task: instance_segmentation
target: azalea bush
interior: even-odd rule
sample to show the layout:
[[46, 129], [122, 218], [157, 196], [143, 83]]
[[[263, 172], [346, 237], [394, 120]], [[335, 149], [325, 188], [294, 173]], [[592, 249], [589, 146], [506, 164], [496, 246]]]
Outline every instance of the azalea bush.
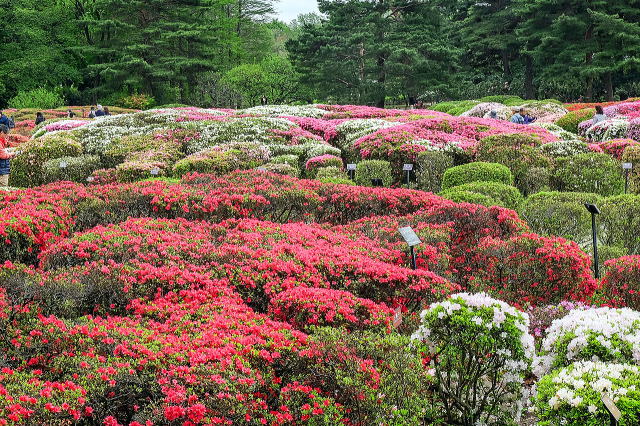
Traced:
[[421, 313], [421, 325], [411, 337], [421, 344], [429, 363], [424, 366], [434, 375], [437, 398], [443, 413], [443, 419], [448, 423], [476, 424], [481, 423], [508, 423], [516, 421], [522, 412], [522, 407], [519, 403], [522, 396], [522, 387], [526, 373], [530, 366], [534, 353], [533, 337], [529, 333], [529, 319], [527, 314], [520, 312], [505, 303], [483, 294], [471, 294], [464, 293], [454, 295], [444, 302], [436, 303]]
[[568, 424], [598, 426], [609, 422], [610, 415], [601, 400], [603, 394], [609, 396], [620, 410], [622, 414], [620, 424], [631, 425], [637, 417], [637, 413], [640, 408], [640, 368], [634, 365], [620, 364], [602, 362], [582, 361], [556, 371], [542, 378], [537, 386], [537, 395], [535, 399], [537, 416], [541, 425], [552, 425], [562, 422]]
[[355, 173], [355, 183], [361, 186], [374, 186], [373, 179], [381, 179], [383, 186], [387, 187], [391, 185], [392, 181], [392, 170], [390, 162], [379, 160], [369, 160], [358, 163]]
[[566, 367], [575, 362], [588, 360], [628, 364], [639, 363], [640, 343], [637, 337], [640, 330], [640, 313], [627, 308], [617, 309], [604, 307], [595, 309], [583, 310], [574, 310], [561, 319], [555, 321], [547, 330], [547, 334], [543, 341], [540, 355], [536, 362], [534, 372], [540, 378], [554, 369]]
[[425, 151], [418, 154], [417, 161], [417, 169], [416, 174], [418, 187], [423, 190], [436, 193], [440, 191], [441, 187], [442, 178], [446, 170], [454, 165], [454, 161], [452, 156], [442, 151]]
[[516, 209], [524, 199], [519, 190], [512, 186], [496, 182], [472, 182], [451, 188], [441, 194], [444, 198], [449, 198], [451, 193], [462, 191], [475, 193], [487, 196], [496, 201], [503, 207], [514, 209]]
[[640, 310], [640, 256], [635, 255], [633, 256], [626, 256], [610, 260], [605, 264], [606, 272], [602, 282], [602, 288], [605, 295], [616, 305], [629, 307], [633, 309]]
[[604, 196], [619, 195], [624, 191], [624, 178], [622, 172], [621, 164], [606, 154], [592, 153], [587, 154], [579, 154], [574, 156], [557, 159], [554, 169], [552, 183], [555, 188], [562, 191], [596, 193]]

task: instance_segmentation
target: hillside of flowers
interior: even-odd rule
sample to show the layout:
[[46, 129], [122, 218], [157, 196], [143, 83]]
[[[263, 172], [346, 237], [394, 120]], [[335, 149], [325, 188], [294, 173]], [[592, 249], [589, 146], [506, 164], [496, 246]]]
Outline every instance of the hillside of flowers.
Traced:
[[[640, 239], [633, 229], [640, 225], [640, 175], [634, 167], [626, 177], [621, 163], [636, 163], [640, 141], [630, 130], [640, 104], [633, 100], [606, 105], [607, 121], [628, 121], [627, 133], [603, 133], [589, 124], [595, 105], [534, 101], [525, 104], [543, 120], [527, 126], [485, 117], [493, 110], [523, 105], [521, 100], [493, 98], [424, 110], [386, 110], [355, 105], [270, 106], [239, 110], [178, 107], [140, 111], [122, 110], [109, 117], [65, 119], [60, 112], [47, 111], [47, 122], [36, 127], [16, 121], [10, 188], [0, 194], [0, 322], [0, 424], [49, 425], [332, 425], [533, 424], [602, 425], [610, 419], [601, 395], [610, 396], [622, 413], [621, 425], [637, 425], [640, 400]], [[583, 203], [597, 203], [601, 278], [594, 277], [590, 217]], [[410, 226], [420, 238], [414, 270], [410, 250], [397, 229]]]

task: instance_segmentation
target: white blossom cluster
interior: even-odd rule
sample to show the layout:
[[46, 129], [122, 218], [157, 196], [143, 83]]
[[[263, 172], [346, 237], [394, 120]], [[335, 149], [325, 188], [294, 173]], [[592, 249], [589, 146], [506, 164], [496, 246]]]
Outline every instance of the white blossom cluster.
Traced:
[[586, 414], [596, 414], [599, 410], [604, 414], [604, 408], [599, 399], [604, 393], [616, 402], [630, 393], [638, 391], [637, 383], [640, 379], [640, 368], [634, 365], [622, 364], [616, 364], [588, 361], [581, 361], [559, 371], [548, 377], [540, 384], [541, 388], [537, 399], [544, 404], [538, 406], [546, 410], [553, 410], [558, 411], [564, 409], [574, 410], [578, 409]]
[[[610, 119], [601, 122], [595, 125], [588, 126], [591, 120], [581, 123], [580, 128], [588, 139], [594, 142], [601, 142], [616, 139], [626, 138], [630, 124], [628, 120], [622, 119]], [[584, 130], [586, 126], [586, 132]]]
[[313, 106], [312, 105], [306, 106], [269, 105], [268, 105], [266, 106], [258, 106], [240, 111], [237, 114], [246, 114], [268, 116], [274, 117], [285, 116], [320, 118], [327, 114], [327, 111]]
[[538, 377], [542, 377], [556, 367], [569, 365], [573, 362], [582, 360], [601, 361], [594, 351], [609, 358], [631, 363], [640, 363], [640, 313], [627, 308], [621, 309], [603, 308], [573, 311], [563, 318], [554, 321], [547, 331], [547, 335], [543, 341], [540, 355], [534, 362], [534, 372]]
[[557, 137], [562, 141], [575, 141], [579, 140], [579, 136], [577, 134], [570, 132], [555, 124], [551, 123], [536, 122], [532, 125], [545, 129]]
[[591, 152], [587, 144], [579, 140], [568, 140], [555, 142], [542, 145], [539, 149], [545, 154], [555, 158], [572, 156]]
[[394, 122], [378, 119], [355, 119], [353, 120], [347, 120], [336, 126], [336, 130], [338, 134], [337, 142], [340, 147], [344, 149], [350, 149], [357, 140], [365, 136], [373, 133], [379, 130], [403, 124], [398, 122]]

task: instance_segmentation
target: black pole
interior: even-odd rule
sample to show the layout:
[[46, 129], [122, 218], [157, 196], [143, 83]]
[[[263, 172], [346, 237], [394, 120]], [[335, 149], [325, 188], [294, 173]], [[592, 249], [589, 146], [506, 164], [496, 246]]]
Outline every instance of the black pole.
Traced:
[[593, 252], [594, 264], [595, 278], [598, 279], [600, 278], [599, 269], [599, 262], [597, 242], [596, 214], [592, 212], [592, 222], [593, 244]]
[[406, 173], [407, 183], [408, 188], [410, 185], [410, 173], [412, 172], [408, 171]]
[[625, 196], [628, 192], [629, 176], [629, 170], [625, 170]]
[[410, 247], [411, 261], [411, 266], [413, 270], [416, 270], [417, 268], [416, 255], [415, 250], [413, 246]]

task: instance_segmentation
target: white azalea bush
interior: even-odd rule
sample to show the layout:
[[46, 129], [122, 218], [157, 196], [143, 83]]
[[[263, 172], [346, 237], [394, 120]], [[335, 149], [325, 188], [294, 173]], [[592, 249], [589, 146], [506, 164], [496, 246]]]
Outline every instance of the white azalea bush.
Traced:
[[554, 158], [567, 157], [591, 152], [587, 143], [577, 140], [566, 140], [555, 142], [542, 145], [538, 148], [546, 155]]
[[304, 106], [273, 105], [267, 105], [265, 106], [260, 106], [249, 108], [239, 112], [243, 114], [268, 116], [272, 117], [287, 116], [321, 118], [328, 113], [327, 111], [316, 107], [312, 105]]
[[616, 404], [622, 414], [620, 425], [639, 425], [640, 401], [640, 368], [634, 365], [605, 363], [601, 362], [581, 361], [547, 375], [540, 380], [537, 385], [537, 394], [535, 398], [535, 411], [538, 418], [538, 425], [545, 426], [559, 425], [590, 426], [599, 426], [609, 424], [609, 415], [601, 400], [603, 394], [609, 396]]
[[579, 127], [580, 131], [583, 132], [585, 137], [594, 142], [601, 142], [616, 139], [626, 138], [629, 127], [629, 121], [622, 119], [609, 119], [596, 124], [597, 125], [589, 125], [591, 120], [581, 123]]
[[574, 141], [579, 140], [579, 136], [576, 134], [568, 131], [557, 125], [553, 123], [545, 123], [541, 122], [541, 123], [536, 122], [533, 125], [547, 130], [553, 134], [557, 137], [562, 141]]
[[619, 309], [604, 307], [590, 310], [575, 310], [560, 320], [555, 320], [547, 331], [547, 335], [543, 341], [541, 351], [535, 362], [534, 372], [539, 378], [555, 369], [567, 366], [574, 362], [585, 360], [640, 364], [640, 313], [627, 308]]
[[336, 126], [336, 131], [338, 135], [336, 142], [341, 149], [347, 150], [351, 150], [354, 144], [358, 139], [382, 129], [393, 127], [401, 124], [401, 123], [378, 119], [355, 119], [344, 121]]
[[436, 397], [441, 406], [447, 424], [508, 424], [519, 418], [522, 408], [524, 378], [530, 367], [534, 353], [534, 339], [529, 333], [529, 318], [527, 314], [518, 311], [504, 302], [494, 299], [483, 293], [479, 294], [460, 293], [451, 297], [446, 301], [434, 304], [421, 313], [421, 325], [411, 338], [420, 343], [431, 361], [428, 367], [436, 382]]

